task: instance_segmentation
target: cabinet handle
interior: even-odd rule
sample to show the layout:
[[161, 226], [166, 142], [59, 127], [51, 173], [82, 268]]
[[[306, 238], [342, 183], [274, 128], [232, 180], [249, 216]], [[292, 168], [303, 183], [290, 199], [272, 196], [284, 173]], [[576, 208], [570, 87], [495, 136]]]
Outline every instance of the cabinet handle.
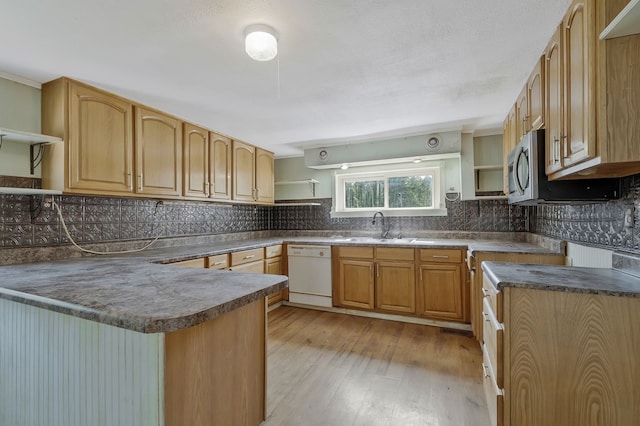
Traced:
[[141, 192], [143, 191], [143, 175], [144, 174], [140, 173], [138, 175], [139, 182], [138, 183], [138, 191]]
[[208, 193], [207, 195], [211, 196], [212, 194], [212, 187], [215, 187], [215, 180], [212, 184], [212, 182], [209, 182], [207, 183], [208, 187]]
[[433, 258], [445, 259], [449, 259], [449, 256], [447, 255], [432, 255]]
[[488, 314], [484, 312], [482, 312], [482, 316], [483, 316], [485, 322], [490, 322], [490, 320]]
[[133, 179], [132, 172], [130, 172], [127, 174], [128, 182], [128, 187], [130, 191], [133, 191]]
[[378, 263], [374, 264], [376, 265], [376, 277], [377, 277], [381, 276], [379, 274], [379, 265]]
[[226, 264], [226, 261], [217, 261], [219, 262], [214, 262], [214, 264], [212, 265], [217, 266]]
[[487, 290], [483, 287], [482, 289], [481, 287], [481, 290], [484, 298], [485, 297], [489, 297], [490, 295], [489, 291]]
[[482, 365], [483, 374], [484, 378], [489, 378], [491, 377], [488, 371], [489, 371], [487, 367], [484, 363], [480, 364]]
[[204, 185], [204, 192], [205, 196], [208, 196], [209, 194], [209, 190], [210, 186], [209, 182], [205, 182]]
[[247, 255], [243, 258], [246, 259], [250, 259], [255, 258], [255, 255]]

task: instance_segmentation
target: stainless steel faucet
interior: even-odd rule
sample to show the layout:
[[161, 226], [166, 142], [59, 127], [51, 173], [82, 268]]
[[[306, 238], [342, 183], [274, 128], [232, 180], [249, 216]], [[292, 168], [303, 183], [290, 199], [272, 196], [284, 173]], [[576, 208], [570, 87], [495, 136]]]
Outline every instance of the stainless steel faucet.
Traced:
[[384, 214], [380, 211], [376, 211], [373, 216], [372, 223], [374, 226], [376, 223], [376, 217], [379, 216], [381, 217], [381, 234], [380, 238], [383, 239], [387, 238], [387, 237], [389, 233], [389, 228], [385, 223], [385, 218]]

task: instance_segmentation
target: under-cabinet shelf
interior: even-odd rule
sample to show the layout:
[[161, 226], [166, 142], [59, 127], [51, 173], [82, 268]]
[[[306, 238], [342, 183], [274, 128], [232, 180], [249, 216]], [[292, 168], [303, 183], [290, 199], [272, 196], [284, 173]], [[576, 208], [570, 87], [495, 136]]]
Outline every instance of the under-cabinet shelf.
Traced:
[[303, 179], [301, 180], [291, 180], [277, 181], [276, 180], [275, 185], [288, 185], [305, 184], [309, 184], [311, 188], [312, 196], [315, 197], [316, 191], [316, 186], [319, 182], [318, 180], [312, 179]]
[[599, 38], [602, 40], [626, 36], [636, 34], [640, 34], [640, 0], [630, 0], [628, 4], [623, 9], [600, 34]]
[[276, 203], [273, 205], [278, 206], [320, 206], [321, 204], [322, 203], [308, 202], [306, 203]]
[[503, 169], [503, 165], [501, 164], [499, 165], [484, 165], [474, 166], [474, 170], [499, 170]]
[[21, 143], [34, 144], [48, 144], [61, 143], [62, 139], [57, 137], [28, 132], [21, 131], [4, 128], [0, 128], [0, 136], [3, 141], [8, 141]]
[[29, 188], [7, 187], [0, 187], [0, 194], [21, 195], [61, 195], [62, 191], [58, 190], [40, 189]]

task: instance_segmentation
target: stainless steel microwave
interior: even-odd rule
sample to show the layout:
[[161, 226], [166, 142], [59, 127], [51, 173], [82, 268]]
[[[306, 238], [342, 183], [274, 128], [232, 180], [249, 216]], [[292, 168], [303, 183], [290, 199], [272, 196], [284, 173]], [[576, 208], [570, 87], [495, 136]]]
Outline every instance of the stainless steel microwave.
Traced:
[[508, 198], [509, 204], [516, 204], [533, 205], [541, 203], [546, 203], [576, 201], [586, 201], [590, 200], [597, 201], [616, 199], [620, 196], [620, 178], [594, 179], [587, 179], [552, 181], [548, 180], [545, 171], [545, 136], [544, 129], [530, 132], [524, 135], [521, 140], [508, 156], [508, 185], [509, 191]]

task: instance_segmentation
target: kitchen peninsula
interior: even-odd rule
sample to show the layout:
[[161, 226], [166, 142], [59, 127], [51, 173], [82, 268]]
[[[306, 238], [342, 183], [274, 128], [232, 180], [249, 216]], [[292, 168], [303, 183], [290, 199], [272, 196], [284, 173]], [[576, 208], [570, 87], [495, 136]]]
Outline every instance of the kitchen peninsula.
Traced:
[[180, 260], [195, 255], [184, 248], [171, 251], [158, 250], [128, 257], [91, 258], [2, 267], [2, 282], [0, 290], [0, 331], [3, 337], [2, 356], [12, 368], [4, 368], [0, 375], [2, 399], [0, 414], [0, 424], [92, 425], [207, 425], [215, 418], [216, 424], [259, 424], [265, 418], [266, 346], [266, 308], [265, 297], [286, 287], [287, 280], [285, 276], [232, 273], [151, 263]]

